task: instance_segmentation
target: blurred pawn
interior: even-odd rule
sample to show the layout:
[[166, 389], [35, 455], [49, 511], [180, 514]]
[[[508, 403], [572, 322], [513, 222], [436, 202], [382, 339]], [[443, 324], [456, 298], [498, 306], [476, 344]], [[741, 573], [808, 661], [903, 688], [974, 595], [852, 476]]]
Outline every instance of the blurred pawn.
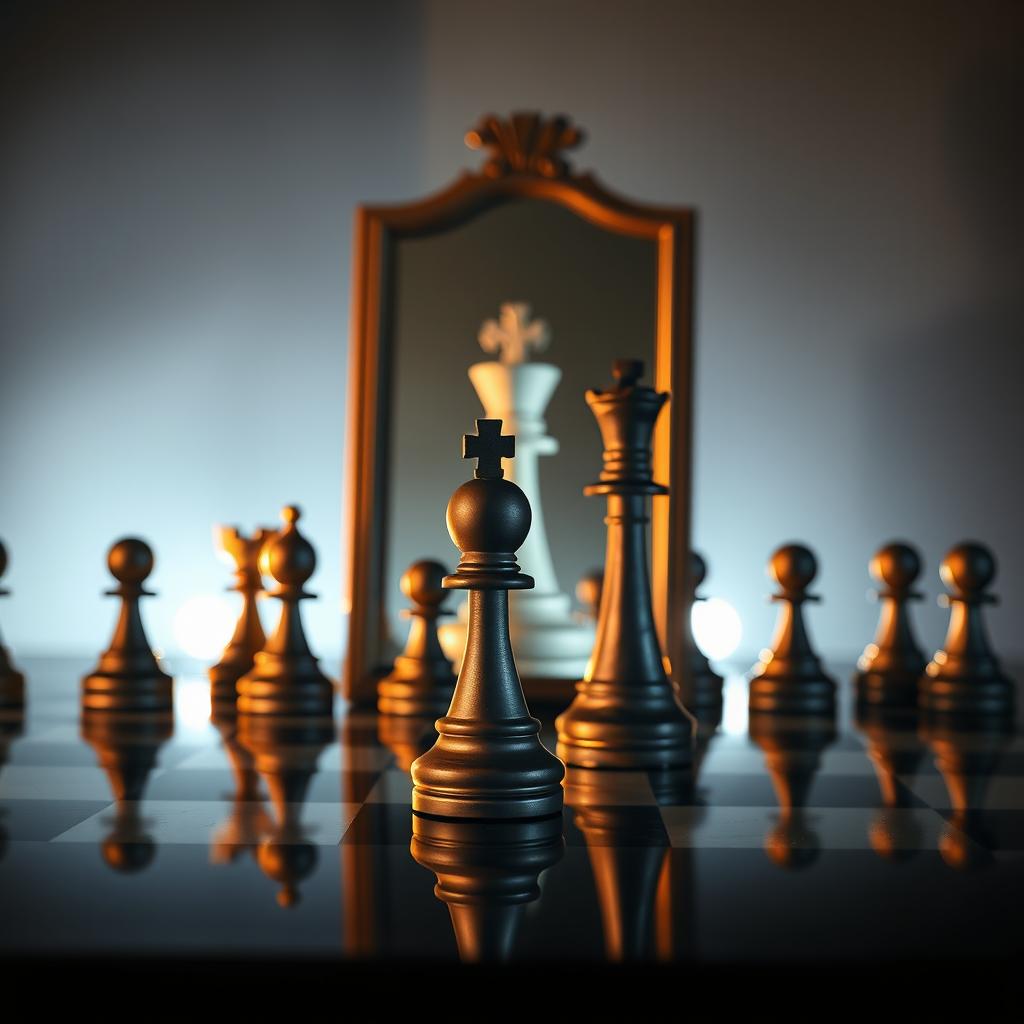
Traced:
[[107, 562], [110, 571], [119, 585], [105, 593], [121, 598], [120, 614], [110, 646], [101, 656], [95, 669], [83, 679], [82, 705], [84, 709], [138, 712], [170, 712], [173, 705], [173, 680], [160, 667], [147, 639], [141, 618], [139, 603], [141, 597], [153, 595], [142, 586], [154, 567], [154, 553], [144, 541], [134, 538], [123, 538], [110, 547]]
[[749, 694], [750, 710], [771, 711], [789, 714], [833, 714], [836, 684], [825, 672], [810, 642], [803, 618], [803, 604], [820, 599], [808, 593], [808, 588], [817, 574], [817, 561], [810, 549], [798, 544], [790, 544], [778, 548], [771, 557], [769, 572], [782, 588], [770, 599], [781, 606], [771, 649], [761, 652], [760, 660], [752, 669]]
[[260, 568], [279, 584], [267, 593], [280, 600], [282, 606], [280, 620], [274, 633], [255, 656], [253, 668], [238, 680], [238, 712], [245, 714], [304, 715], [332, 715], [334, 684], [321, 670], [308, 645], [302, 625], [299, 602], [314, 596], [303, 589], [317, 567], [314, 548], [296, 527], [302, 513], [296, 506], [286, 506], [282, 511], [283, 526], [263, 548], [260, 557]]
[[217, 531], [218, 546], [231, 557], [236, 567], [235, 584], [231, 589], [242, 595], [242, 609], [233, 634], [218, 663], [211, 667], [208, 673], [211, 683], [211, 703], [233, 710], [237, 699], [237, 681], [253, 668], [255, 655], [264, 647], [266, 640], [256, 605], [257, 597], [262, 591], [262, 580], [259, 568], [259, 558], [264, 545], [274, 534], [273, 530], [262, 528], [256, 530], [251, 538], [244, 536], [236, 527], [220, 527]]
[[854, 679], [858, 700], [863, 703], [893, 707], [916, 707], [918, 681], [925, 666], [925, 658], [914, 638], [907, 607], [910, 600], [919, 600], [921, 595], [911, 589], [921, 571], [921, 559], [916, 550], [906, 543], [893, 542], [878, 550], [870, 562], [870, 573], [880, 585], [877, 597], [881, 604], [880, 617], [874, 641], [867, 645], [857, 664], [859, 670]]
[[450, 706], [456, 680], [451, 663], [445, 655], [438, 638], [437, 619], [450, 613], [441, 606], [448, 595], [441, 585], [449, 570], [440, 562], [425, 559], [413, 563], [401, 577], [401, 589], [414, 606], [403, 614], [412, 621], [405, 649], [396, 659], [392, 672], [378, 683], [378, 710], [383, 714], [409, 716], [441, 716]]
[[603, 570], [598, 568], [591, 570], [581, 577], [575, 588], [575, 595], [582, 609], [580, 616], [586, 622], [596, 622], [598, 617], [603, 586]]
[[[0, 708], [21, 708], [24, 704], [24, 676], [16, 670], [10, 659], [9, 653], [0, 639]], [[0, 579], [5, 574], [8, 563], [7, 550], [0, 541]], [[0, 586], [0, 596], [7, 596], [10, 592]]]
[[[724, 680], [712, 668], [708, 659], [698, 645], [694, 636], [691, 620], [688, 624], [687, 635], [689, 649], [688, 668], [680, 696], [684, 705], [693, 712], [703, 709], [712, 709], [721, 706], [723, 699], [722, 689]], [[698, 552], [690, 551], [691, 600], [686, 607], [692, 608], [693, 604], [702, 600], [697, 591], [707, 576], [707, 567], [704, 559]]]
[[940, 603], [950, 607], [950, 619], [943, 648], [935, 654], [920, 680], [919, 698], [922, 706], [933, 711], [965, 713], [1002, 714], [1013, 708], [1014, 684], [1003, 673], [989, 642], [982, 615], [983, 605], [996, 603], [997, 598], [985, 592], [996, 576], [996, 562], [990, 550], [979, 543], [963, 542], [948, 552], [941, 564], [940, 575], [950, 594], [940, 597]]

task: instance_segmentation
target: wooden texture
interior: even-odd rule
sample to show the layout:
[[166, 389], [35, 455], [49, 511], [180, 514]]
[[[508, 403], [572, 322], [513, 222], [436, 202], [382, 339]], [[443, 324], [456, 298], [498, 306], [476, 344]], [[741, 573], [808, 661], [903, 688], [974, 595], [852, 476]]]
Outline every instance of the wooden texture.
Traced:
[[515, 115], [508, 121], [488, 116], [466, 140], [470, 145], [491, 147], [492, 157], [480, 172], [466, 172], [443, 191], [408, 204], [360, 206], [356, 211], [352, 327], [350, 344], [348, 454], [345, 511], [347, 582], [344, 609], [348, 616], [348, 643], [343, 685], [345, 697], [357, 703], [375, 702], [378, 679], [389, 671], [395, 651], [385, 619], [385, 577], [393, 367], [396, 246], [401, 240], [443, 234], [501, 204], [527, 198], [558, 204], [603, 230], [657, 243], [655, 387], [674, 396], [667, 415], [660, 422], [654, 436], [654, 473], [670, 485], [671, 495], [654, 501], [652, 531], [654, 612], [660, 640], [672, 664], [685, 665], [687, 646], [685, 617], [688, 601], [690, 502], [694, 210], [636, 203], [611, 191], [590, 174], [576, 174], [560, 154], [583, 137], [565, 118], [544, 119], [534, 115]]

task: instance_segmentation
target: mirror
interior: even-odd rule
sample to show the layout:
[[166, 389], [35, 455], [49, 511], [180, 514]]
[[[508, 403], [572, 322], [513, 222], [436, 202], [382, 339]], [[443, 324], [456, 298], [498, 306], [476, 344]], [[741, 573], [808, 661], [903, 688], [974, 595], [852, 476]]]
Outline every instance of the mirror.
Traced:
[[[406, 633], [399, 579], [411, 561], [429, 556], [453, 567], [459, 559], [445, 528], [445, 509], [452, 491], [472, 474], [460, 457], [461, 439], [486, 413], [469, 367], [509, 355], [484, 350], [478, 337], [485, 322], [500, 319], [503, 303], [528, 303], [532, 324], [547, 328], [548, 345], [527, 360], [556, 367], [561, 374], [544, 412], [547, 433], [559, 450], [536, 459], [548, 547], [566, 613], [578, 579], [603, 563], [605, 538], [602, 503], [581, 493], [601, 470], [601, 445], [597, 427], [583, 396], [588, 387], [607, 387], [614, 358], [643, 359], [647, 381], [674, 394], [655, 439], [655, 475], [674, 489], [670, 499], [655, 499], [652, 545], [652, 588], [664, 646], [673, 660], [671, 620], [685, 614], [685, 558], [689, 503], [690, 211], [643, 208], [610, 195], [589, 176], [572, 176], [556, 145], [542, 146], [544, 139], [573, 144], [580, 136], [565, 120], [518, 114], [509, 123], [490, 119], [466, 140], [497, 150], [481, 174], [468, 174], [443, 193], [409, 206], [363, 208], [358, 218], [355, 333], [353, 338], [349, 491], [350, 628], [345, 678], [346, 697], [362, 704], [376, 700], [376, 680], [386, 672]], [[513, 640], [527, 696], [570, 697], [586, 659], [532, 661], [516, 644]], [[524, 572], [537, 575], [525, 546], [519, 553]], [[506, 471], [515, 478], [519, 457]]]

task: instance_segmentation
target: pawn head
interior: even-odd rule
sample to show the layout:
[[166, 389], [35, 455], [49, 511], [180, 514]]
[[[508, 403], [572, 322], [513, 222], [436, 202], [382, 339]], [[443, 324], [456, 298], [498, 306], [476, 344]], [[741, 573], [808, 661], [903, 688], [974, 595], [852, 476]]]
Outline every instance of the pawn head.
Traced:
[[434, 607], [438, 606], [447, 598], [447, 592], [443, 589], [442, 580], [448, 573], [448, 569], [440, 562], [428, 559], [413, 562], [401, 577], [401, 589], [413, 604]]
[[152, 573], [154, 565], [154, 556], [152, 550], [146, 542], [137, 538], [121, 538], [109, 549], [107, 561], [109, 571], [120, 584], [139, 585]]
[[707, 572], [707, 567], [704, 559], [697, 551], [690, 551], [690, 572], [692, 580], [692, 585], [695, 590], [704, 582]]
[[801, 591], [807, 588], [817, 575], [817, 561], [811, 550], [800, 544], [788, 544], [777, 549], [771, 557], [769, 569], [771, 575], [786, 591]]
[[295, 506], [287, 506], [282, 510], [281, 517], [285, 526], [271, 537], [261, 552], [260, 568], [282, 585], [301, 587], [312, 575], [316, 567], [316, 555], [313, 546], [298, 530], [297, 524], [302, 512]]
[[996, 561], [991, 551], [985, 546], [976, 542], [962, 542], [950, 550], [942, 560], [940, 574], [943, 582], [949, 589], [965, 594], [981, 592], [992, 583], [996, 574]]
[[901, 542], [892, 542], [879, 549], [872, 558], [870, 564], [870, 571], [875, 580], [893, 590], [897, 591], [909, 589], [920, 574], [922, 565], [918, 552], [911, 545]]
[[532, 515], [528, 499], [522, 490], [514, 483], [503, 478], [481, 479], [474, 478], [460, 486], [453, 494], [448, 504], [446, 520], [451, 538], [461, 552], [515, 552], [526, 539], [531, 525]]

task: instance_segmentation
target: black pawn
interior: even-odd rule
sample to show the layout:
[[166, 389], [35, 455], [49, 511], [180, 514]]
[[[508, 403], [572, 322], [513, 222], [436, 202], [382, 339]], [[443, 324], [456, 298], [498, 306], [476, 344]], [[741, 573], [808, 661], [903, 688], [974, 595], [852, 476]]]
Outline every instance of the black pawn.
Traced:
[[154, 567], [154, 553], [143, 540], [125, 537], [114, 544], [108, 554], [108, 567], [119, 585], [105, 593], [121, 598], [120, 614], [110, 646], [101, 656], [95, 669], [82, 680], [82, 704], [84, 709], [139, 712], [171, 712], [173, 705], [173, 680], [160, 667], [146, 637], [140, 613], [139, 598], [153, 595], [142, 586]]
[[498, 962], [510, 959], [526, 905], [539, 899], [541, 893], [538, 883], [540, 874], [561, 859], [564, 851], [561, 816], [525, 821], [501, 821], [469, 822], [434, 819], [413, 815], [412, 858], [436, 874], [435, 896], [448, 905], [461, 961], [468, 962]]
[[[700, 710], [711, 709], [721, 706], [723, 699], [722, 690], [724, 679], [712, 669], [708, 659], [700, 649], [692, 632], [692, 625], [688, 624], [687, 635], [689, 646], [688, 671], [683, 683], [683, 702], [694, 713]], [[703, 599], [696, 593], [704, 581], [707, 573], [706, 562], [700, 554], [694, 551], [690, 555], [690, 574], [693, 590], [688, 607]]]
[[378, 709], [382, 714], [411, 716], [440, 715], [447, 710], [451, 702], [456, 680], [451, 664], [441, 648], [437, 630], [437, 618], [451, 613], [442, 608], [446, 595], [442, 582], [447, 573], [446, 567], [438, 561], [422, 560], [412, 564], [401, 578], [401, 589], [414, 606], [403, 614], [412, 620], [405, 650], [396, 658], [392, 672], [378, 683]]
[[518, 486], [502, 478], [501, 459], [514, 456], [514, 437], [500, 435], [501, 420], [477, 420], [478, 436], [464, 437], [463, 457], [480, 459], [474, 478], [458, 488], [449, 500], [447, 515], [448, 532], [463, 555], [454, 575], [444, 577], [444, 588], [469, 590], [469, 618], [465, 653], [449, 712], [436, 723], [439, 737], [435, 745], [412, 764], [413, 811], [443, 817], [488, 819], [536, 817], [561, 813], [563, 765], [539, 742], [540, 723], [529, 714], [511, 648], [508, 624], [508, 590], [533, 588], [534, 580], [520, 572], [514, 553], [528, 535], [532, 517], [528, 500]]
[[939, 598], [950, 608], [950, 619], [943, 648], [934, 655], [920, 680], [919, 699], [922, 706], [933, 711], [967, 713], [1002, 714], [1013, 708], [1014, 684], [1003, 672], [989, 642], [982, 615], [983, 605], [996, 603], [997, 599], [985, 591], [996, 576], [996, 561], [989, 549], [979, 543], [965, 542], [953, 548], [941, 562], [940, 576], [950, 593]]
[[255, 656], [253, 669], [238, 680], [238, 712], [245, 714], [307, 715], [328, 716], [332, 714], [334, 689], [332, 681], [320, 670], [318, 662], [311, 652], [303, 630], [299, 602], [314, 596], [303, 589], [315, 570], [316, 556], [313, 547], [297, 528], [301, 510], [294, 506], [287, 506], [282, 511], [283, 526], [264, 547], [261, 556], [261, 568], [277, 582], [278, 586], [267, 593], [281, 601], [281, 616], [275, 632]]
[[[0, 639], [0, 708], [19, 708], [24, 706], [24, 676], [12, 664], [9, 653]], [[7, 550], [0, 541], [0, 579], [5, 574], [8, 562]], [[10, 592], [0, 587], [0, 596], [7, 596]]]
[[258, 529], [251, 538], [245, 536], [236, 528], [226, 528], [220, 532], [221, 546], [234, 560], [236, 569], [234, 590], [242, 596], [242, 608], [233, 634], [219, 662], [210, 668], [208, 673], [211, 684], [211, 701], [216, 706], [233, 709], [237, 699], [237, 681], [253, 668], [256, 654], [264, 647], [266, 639], [258, 613], [256, 601], [263, 588], [259, 560], [263, 546], [274, 534], [273, 530]]
[[594, 768], [655, 768], [689, 766], [693, 756], [693, 727], [668, 678], [653, 618], [646, 543], [647, 505], [651, 496], [668, 494], [668, 488], [652, 481], [651, 440], [657, 418], [669, 395], [640, 384], [643, 362], [618, 359], [613, 366], [614, 388], [586, 391], [586, 401], [597, 421], [604, 446], [603, 469], [598, 482], [586, 487], [583, 493], [607, 498], [607, 541], [602, 594], [594, 650], [571, 706], [556, 720], [559, 756], [568, 764]]
[[817, 562], [812, 552], [800, 544], [788, 544], [777, 549], [772, 556], [768, 570], [780, 586], [780, 591], [770, 598], [781, 606], [771, 648], [761, 652], [761, 658], [752, 670], [749, 694], [749, 706], [752, 711], [770, 711], [788, 714], [830, 714], [834, 712], [836, 684], [825, 672], [811, 645], [803, 617], [803, 603], [820, 599], [806, 592], [817, 573]]
[[911, 589], [921, 570], [921, 560], [916, 550], [907, 543], [893, 542], [877, 551], [870, 563], [870, 572], [880, 586], [878, 597], [881, 604], [880, 617], [874, 641], [867, 645], [857, 664], [859, 670], [854, 679], [858, 700], [863, 703], [891, 707], [914, 707], [917, 702], [918, 681], [925, 666], [925, 659], [913, 636], [907, 605], [921, 596]]

